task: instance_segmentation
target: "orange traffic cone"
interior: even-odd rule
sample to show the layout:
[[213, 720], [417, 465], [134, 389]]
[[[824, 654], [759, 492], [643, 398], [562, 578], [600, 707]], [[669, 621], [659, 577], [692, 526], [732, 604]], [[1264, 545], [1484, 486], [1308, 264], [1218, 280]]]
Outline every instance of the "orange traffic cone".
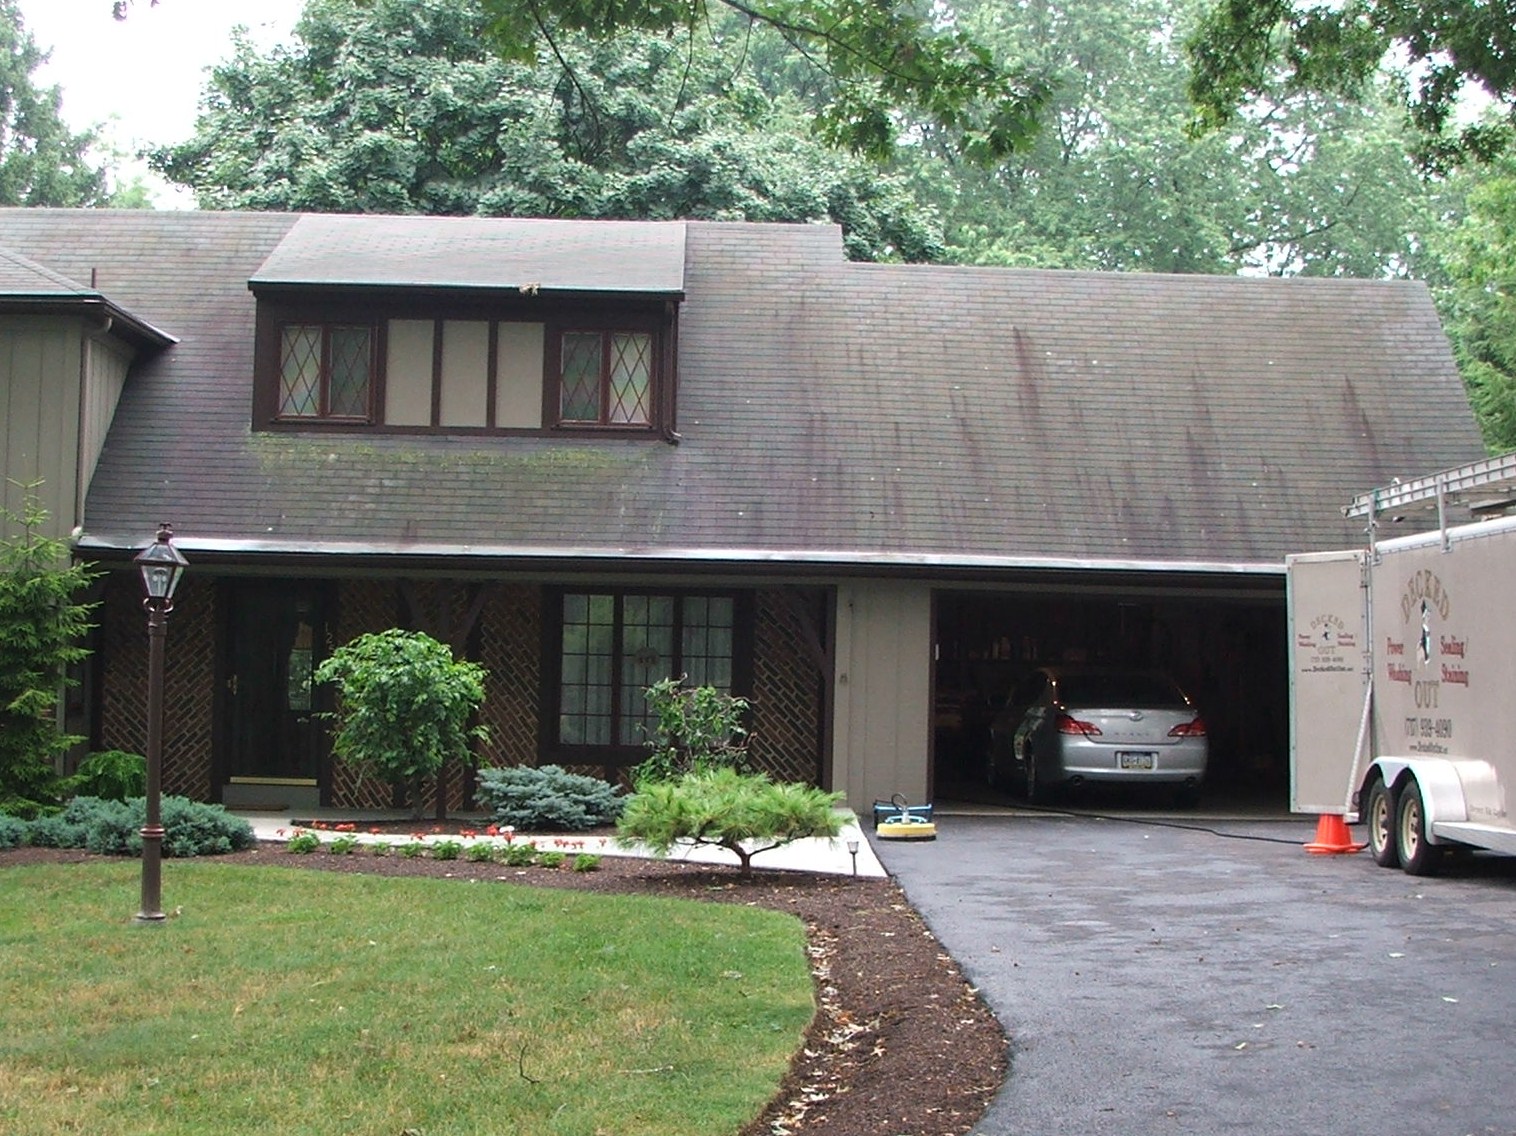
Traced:
[[1366, 843], [1355, 843], [1352, 839], [1343, 816], [1339, 814], [1322, 814], [1319, 819], [1315, 840], [1304, 845], [1306, 852], [1313, 854], [1337, 854], [1356, 853], [1366, 847]]

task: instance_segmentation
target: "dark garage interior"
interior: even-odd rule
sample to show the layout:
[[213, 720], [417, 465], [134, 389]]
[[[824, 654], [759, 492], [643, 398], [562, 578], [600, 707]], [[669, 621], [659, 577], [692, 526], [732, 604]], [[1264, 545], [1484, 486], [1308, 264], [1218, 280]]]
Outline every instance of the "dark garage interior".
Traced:
[[1014, 685], [1034, 667], [1056, 663], [1110, 664], [1163, 670], [1173, 676], [1196, 703], [1207, 724], [1210, 742], [1209, 771], [1201, 803], [1288, 807], [1288, 681], [1283, 580], [1271, 577], [1251, 587], [1159, 589], [959, 590], [939, 592], [935, 598], [935, 649], [933, 795], [936, 800], [996, 800], [984, 779], [990, 717]]

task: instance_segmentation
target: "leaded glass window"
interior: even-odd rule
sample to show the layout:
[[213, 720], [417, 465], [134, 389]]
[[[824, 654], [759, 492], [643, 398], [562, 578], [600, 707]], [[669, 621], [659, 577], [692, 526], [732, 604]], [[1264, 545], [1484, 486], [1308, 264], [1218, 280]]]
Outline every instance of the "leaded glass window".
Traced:
[[370, 415], [372, 380], [372, 329], [364, 325], [290, 324], [281, 329], [279, 417], [365, 419]]
[[652, 422], [653, 335], [643, 331], [569, 331], [562, 334], [560, 357], [560, 419], [566, 424], [626, 425], [645, 426]]

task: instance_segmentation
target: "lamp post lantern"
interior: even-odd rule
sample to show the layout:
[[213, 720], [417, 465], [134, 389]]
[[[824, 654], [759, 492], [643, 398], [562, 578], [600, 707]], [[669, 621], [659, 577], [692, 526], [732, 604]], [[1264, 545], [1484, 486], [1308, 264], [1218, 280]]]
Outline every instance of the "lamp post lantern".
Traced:
[[186, 558], [172, 545], [172, 525], [161, 523], [155, 541], [133, 558], [141, 574], [146, 596], [143, 602], [148, 615], [149, 654], [147, 744], [146, 815], [141, 834], [143, 845], [142, 860], [141, 909], [135, 918], [138, 923], [160, 924], [165, 917], [161, 909], [161, 863], [164, 832], [160, 812], [166, 618], [173, 605], [173, 595], [187, 564]]

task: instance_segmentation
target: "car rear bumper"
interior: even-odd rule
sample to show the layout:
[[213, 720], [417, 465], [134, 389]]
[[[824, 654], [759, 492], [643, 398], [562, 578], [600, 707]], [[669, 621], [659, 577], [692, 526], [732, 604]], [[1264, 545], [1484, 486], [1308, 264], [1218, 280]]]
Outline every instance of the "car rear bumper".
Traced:
[[[1153, 746], [1120, 745], [1114, 746], [1081, 743], [1063, 746], [1057, 768], [1045, 771], [1047, 780], [1144, 784], [1200, 784], [1205, 776], [1208, 760], [1207, 746], [1186, 741], [1176, 744]], [[1123, 755], [1150, 755], [1152, 768], [1123, 768]], [[1129, 756], [1126, 764], [1132, 764], [1134, 759]]]

